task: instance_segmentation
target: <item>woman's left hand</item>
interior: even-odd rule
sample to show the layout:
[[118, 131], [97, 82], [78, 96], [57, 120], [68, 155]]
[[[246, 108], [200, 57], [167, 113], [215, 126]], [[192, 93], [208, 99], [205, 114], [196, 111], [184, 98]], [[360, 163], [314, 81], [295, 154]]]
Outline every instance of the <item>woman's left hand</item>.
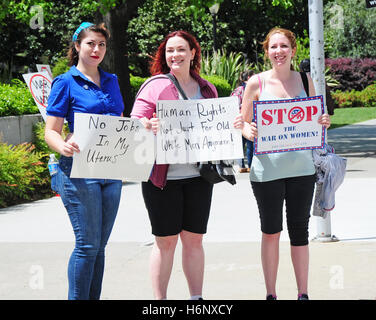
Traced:
[[143, 124], [146, 129], [151, 130], [156, 135], [159, 129], [160, 122], [159, 118], [156, 118], [156, 114], [154, 112], [153, 117], [154, 118], [149, 119], [145, 117], [140, 119], [141, 123]]
[[330, 116], [328, 114], [324, 114], [319, 117], [318, 122], [319, 124], [324, 126], [328, 129], [330, 127], [331, 123]]
[[244, 122], [243, 118], [241, 114], [239, 114], [235, 119], [234, 124], [233, 122], [234, 128], [242, 130], [244, 127]]

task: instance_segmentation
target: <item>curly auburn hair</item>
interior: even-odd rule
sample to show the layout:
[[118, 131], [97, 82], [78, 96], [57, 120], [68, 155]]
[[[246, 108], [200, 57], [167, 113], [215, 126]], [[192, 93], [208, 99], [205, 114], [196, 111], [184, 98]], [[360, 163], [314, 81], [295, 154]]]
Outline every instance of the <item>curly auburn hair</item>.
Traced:
[[188, 42], [190, 49], [195, 49], [195, 55], [193, 60], [191, 64], [190, 70], [198, 74], [200, 73], [201, 63], [201, 49], [199, 44], [194, 36], [187, 32], [182, 30], [172, 32], [167, 35], [159, 46], [157, 50], [152, 59], [150, 66], [150, 71], [151, 75], [164, 74], [169, 73], [170, 69], [167, 64], [166, 60], [166, 56], [165, 54], [167, 41], [171, 38], [176, 36], [180, 37], [184, 39]]

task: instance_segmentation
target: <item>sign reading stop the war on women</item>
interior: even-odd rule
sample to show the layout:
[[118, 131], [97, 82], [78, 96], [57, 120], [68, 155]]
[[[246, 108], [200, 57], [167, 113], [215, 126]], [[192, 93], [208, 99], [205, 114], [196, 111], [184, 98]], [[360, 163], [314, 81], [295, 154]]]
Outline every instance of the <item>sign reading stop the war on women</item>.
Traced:
[[160, 129], [157, 134], [157, 146], [156, 150], [157, 156], [156, 160], [157, 164], [174, 164], [193, 163], [206, 161], [236, 159], [243, 158], [243, 152], [241, 131], [233, 126], [236, 117], [239, 113], [238, 98], [234, 97], [230, 97], [211, 99], [183, 100], [161, 100], [157, 102], [156, 110], [157, 116], [160, 120]]
[[48, 98], [50, 94], [52, 81], [51, 77], [47, 71], [42, 71], [44, 72], [40, 72], [25, 74], [22, 75], [33, 97], [45, 122], [46, 120], [46, 108], [48, 104]]
[[155, 159], [154, 147], [155, 139], [154, 134], [149, 130], [145, 129], [139, 120], [130, 118], [105, 115], [79, 113], [75, 113], [74, 126], [74, 140], [78, 145], [80, 149], [80, 153], [74, 153], [71, 174], [72, 178], [122, 179], [129, 181], [147, 181], [150, 175]]
[[318, 118], [324, 113], [323, 96], [316, 96], [314, 97], [301, 98], [267, 101], [254, 101], [254, 113], [258, 131], [258, 136], [255, 140], [254, 147], [254, 154], [258, 155], [262, 154], [301, 150], [323, 148], [325, 141], [325, 127], [318, 123]]

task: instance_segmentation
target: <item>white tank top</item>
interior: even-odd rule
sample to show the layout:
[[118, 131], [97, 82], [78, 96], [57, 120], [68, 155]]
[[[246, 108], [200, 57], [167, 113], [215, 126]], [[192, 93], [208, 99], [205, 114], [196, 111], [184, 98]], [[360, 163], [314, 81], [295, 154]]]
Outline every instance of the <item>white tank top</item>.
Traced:
[[[256, 182], [264, 182], [291, 177], [311, 175], [315, 173], [315, 170], [313, 161], [312, 150], [304, 150], [300, 151], [296, 151], [257, 155], [253, 156], [250, 174], [250, 180]], [[265, 85], [263, 80], [261, 85], [260, 81], [260, 93], [259, 100], [283, 100], [275, 96], [265, 90], [263, 90]], [[297, 97], [302, 98], [307, 96], [305, 91], [303, 88]]]

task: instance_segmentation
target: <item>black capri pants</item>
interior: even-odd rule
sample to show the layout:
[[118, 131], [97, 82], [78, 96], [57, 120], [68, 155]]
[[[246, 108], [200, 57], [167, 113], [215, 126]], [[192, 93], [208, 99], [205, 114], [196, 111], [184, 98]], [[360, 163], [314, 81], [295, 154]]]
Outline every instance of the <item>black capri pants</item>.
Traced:
[[310, 214], [315, 182], [315, 175], [286, 178], [265, 182], [255, 182], [251, 181], [252, 189], [258, 205], [261, 224], [261, 231], [266, 234], [275, 234], [283, 230], [282, 224], [283, 206], [284, 200], [286, 204], [286, 215], [288, 231], [291, 245], [296, 246], [303, 246], [308, 244], [308, 230]]
[[150, 180], [142, 183], [142, 192], [146, 208], [147, 208], [152, 228], [152, 234], [156, 236], [167, 236], [179, 234], [183, 230], [195, 233], [202, 234], [206, 233], [210, 210], [212, 197], [213, 184], [209, 183], [201, 177], [176, 180], [167, 180], [166, 186], [162, 189], [154, 186]]

